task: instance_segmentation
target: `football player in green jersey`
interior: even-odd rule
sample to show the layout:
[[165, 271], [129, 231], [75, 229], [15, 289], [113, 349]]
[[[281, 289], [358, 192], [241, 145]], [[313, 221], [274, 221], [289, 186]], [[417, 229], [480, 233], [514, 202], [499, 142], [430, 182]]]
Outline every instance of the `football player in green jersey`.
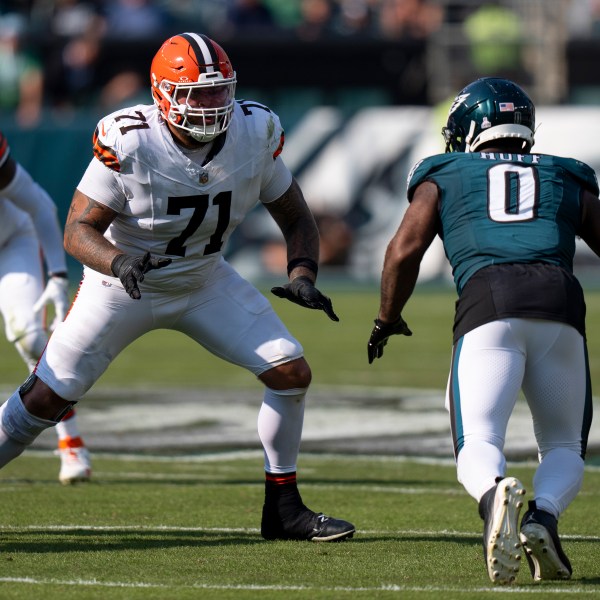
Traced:
[[[408, 210], [387, 249], [382, 273], [380, 309], [368, 345], [368, 362], [381, 357], [389, 337], [395, 334], [412, 335], [401, 314], [414, 288], [423, 256], [437, 234], [442, 239], [458, 291], [454, 327], [453, 353], [445, 402], [450, 414], [458, 480], [479, 504], [479, 512], [484, 522], [483, 546], [488, 575], [493, 582], [512, 583], [517, 577], [523, 547], [534, 580], [569, 579], [573, 570], [558, 537], [557, 521], [581, 489], [592, 410], [585, 332], [585, 303], [582, 289], [572, 270], [577, 235], [600, 256], [600, 208], [598, 182], [591, 167], [574, 159], [534, 153], [535, 107], [525, 92], [511, 80], [484, 77], [466, 86], [453, 101], [444, 132], [447, 153], [426, 158], [414, 167], [408, 179]], [[526, 492], [520, 481], [507, 475], [504, 448], [507, 425], [521, 389], [531, 411], [539, 458], [528, 509], [518, 523]]]

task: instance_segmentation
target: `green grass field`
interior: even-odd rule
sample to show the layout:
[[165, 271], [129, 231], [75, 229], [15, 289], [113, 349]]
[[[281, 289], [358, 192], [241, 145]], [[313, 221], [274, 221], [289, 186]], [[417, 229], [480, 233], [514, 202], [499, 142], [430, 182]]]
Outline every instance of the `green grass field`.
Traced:
[[[299, 465], [301, 490], [308, 506], [355, 522], [358, 531], [354, 539], [340, 544], [264, 542], [258, 533], [262, 495], [262, 455], [258, 452], [191, 456], [116, 456], [98, 453], [94, 455], [94, 478], [92, 483], [63, 488], [56, 480], [57, 459], [47, 452], [29, 451], [0, 471], [0, 599], [92, 599], [283, 598], [299, 599], [362, 598], [481, 598], [500, 593], [518, 593], [520, 597], [585, 598], [600, 594], [600, 468], [589, 465], [582, 492], [560, 521], [564, 544], [575, 568], [572, 581], [534, 584], [524, 563], [516, 585], [508, 589], [488, 583], [481, 552], [481, 525], [474, 502], [457, 482], [453, 462], [385, 457], [302, 454]], [[382, 359], [368, 366], [365, 348], [378, 307], [377, 290], [353, 292], [322, 286], [332, 297], [341, 323], [332, 323], [323, 315], [273, 298], [273, 304], [304, 347], [313, 371], [314, 385], [444, 389], [450, 356], [452, 319], [455, 298], [452, 291], [421, 289], [411, 300], [404, 315], [415, 334], [410, 338], [392, 338]], [[260, 387], [251, 375], [212, 357], [182, 336], [169, 332], [153, 332], [126, 349], [96, 385], [103, 388], [164, 388], [167, 395], [170, 387]], [[588, 331], [593, 385], [600, 390], [600, 292], [588, 293]], [[0, 384], [5, 390], [20, 384], [26, 372], [14, 349], [1, 338]], [[533, 464], [517, 463], [509, 470], [532, 489]], [[80, 416], [85, 419], [85, 401], [81, 401]]]
[[[313, 384], [445, 389], [450, 358], [455, 295], [454, 291], [424, 288], [413, 296], [406, 308], [404, 315], [413, 332], [413, 337], [392, 337], [382, 359], [368, 365], [366, 346], [379, 305], [377, 290], [351, 292], [325, 284], [321, 288], [332, 297], [340, 323], [331, 322], [321, 311], [310, 311], [270, 295], [273, 305], [293, 333], [301, 342], [313, 371]], [[96, 385], [103, 387], [131, 386], [136, 387], [249, 387], [258, 385], [252, 375], [211, 355], [181, 334], [168, 331], [154, 331], [135, 342], [117, 358]], [[600, 291], [587, 293], [588, 315], [588, 340], [593, 388], [600, 391]], [[0, 335], [0, 386], [9, 388], [19, 385], [26, 376], [25, 367], [12, 347]]]
[[[600, 471], [589, 469], [582, 493], [560, 522], [564, 545], [575, 566], [573, 581], [533, 584], [525, 564], [512, 588], [496, 587], [488, 581], [482, 558], [481, 527], [475, 504], [456, 482], [452, 462], [415, 461], [389, 457], [304, 456], [301, 461], [303, 495], [307, 504], [354, 521], [358, 530], [353, 540], [335, 544], [263, 541], [258, 531], [263, 488], [256, 476], [263, 462], [259, 453], [247, 455], [200, 456], [187, 459], [95, 456], [95, 482], [64, 488], [55, 479], [53, 458], [33, 453], [8, 465], [1, 473], [3, 497], [0, 507], [0, 597], [4, 599], [86, 599], [288, 598], [307, 599], [354, 598], [470, 598], [497, 597], [498, 593], [518, 592], [520, 598], [589, 597], [600, 593], [599, 529]], [[520, 464], [510, 469], [530, 488], [532, 467]]]
[[[444, 388], [450, 356], [454, 294], [450, 291], [420, 294], [409, 306], [406, 317], [414, 332], [412, 338], [394, 339], [384, 360], [368, 365], [366, 346], [379, 306], [377, 291], [350, 292], [323, 284], [323, 290], [332, 297], [340, 323], [331, 322], [321, 311], [310, 311], [266, 293], [292, 333], [301, 341], [313, 371], [314, 384], [333, 384]], [[192, 387], [205, 386], [246, 387], [255, 385], [254, 376], [213, 356], [180, 333], [165, 331], [154, 331], [135, 342], [118, 357], [96, 385], [103, 386], [188, 386]], [[25, 368], [14, 350], [0, 335], [0, 350], [4, 359], [0, 365], [0, 382], [18, 385], [25, 377]]]

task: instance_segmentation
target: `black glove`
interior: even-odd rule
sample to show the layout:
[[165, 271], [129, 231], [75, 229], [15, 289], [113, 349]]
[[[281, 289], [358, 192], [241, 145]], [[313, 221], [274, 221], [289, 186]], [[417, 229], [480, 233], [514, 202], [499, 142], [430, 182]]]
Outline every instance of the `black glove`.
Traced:
[[305, 276], [300, 276], [282, 287], [272, 287], [271, 292], [278, 297], [287, 299], [303, 307], [312, 309], [323, 310], [332, 321], [339, 321], [339, 319], [333, 310], [331, 300], [325, 296], [317, 289], [309, 278]]
[[375, 326], [372, 331], [368, 344], [368, 356], [369, 364], [371, 364], [375, 358], [382, 358], [384, 348], [387, 343], [388, 339], [391, 335], [402, 335], [411, 336], [412, 332], [408, 327], [406, 323], [401, 316], [395, 322], [391, 323], [384, 323], [378, 319], [375, 320]]
[[112, 260], [111, 269], [114, 275], [120, 279], [126, 291], [132, 299], [140, 299], [141, 295], [137, 282], [142, 282], [144, 278], [144, 274], [151, 270], [161, 268], [170, 264], [173, 259], [167, 258], [152, 258], [150, 252], [147, 252], [143, 255], [134, 256], [123, 254], [118, 255]]

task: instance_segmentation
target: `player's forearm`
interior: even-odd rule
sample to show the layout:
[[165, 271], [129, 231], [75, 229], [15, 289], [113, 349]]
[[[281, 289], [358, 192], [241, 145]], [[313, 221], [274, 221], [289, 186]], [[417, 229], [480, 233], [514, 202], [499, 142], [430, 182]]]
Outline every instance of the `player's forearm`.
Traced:
[[390, 323], [397, 320], [414, 290], [418, 276], [420, 260], [409, 257], [402, 257], [394, 256], [390, 247], [388, 247], [381, 280], [381, 292], [380, 307], [378, 318], [386, 323]]
[[65, 226], [65, 249], [71, 256], [86, 266], [96, 271], [106, 275], [113, 275], [111, 268], [112, 262], [117, 255], [122, 253], [100, 233], [90, 225], [83, 223], [79, 223]]
[[421, 259], [430, 242], [431, 234], [424, 235], [419, 228], [420, 220], [415, 218], [417, 210], [416, 205], [410, 207], [405, 215], [401, 225], [396, 234], [387, 246], [385, 255], [381, 281], [381, 300], [378, 318], [386, 323], [395, 322], [400, 315], [413, 291], [418, 277]]
[[0, 194], [9, 200], [19, 208], [29, 214], [35, 228], [44, 256], [45, 261], [49, 272], [66, 272], [66, 260], [62, 242], [62, 232], [58, 221], [56, 205], [45, 190], [35, 182], [26, 170], [9, 156], [8, 160], [0, 169]]
[[[288, 190], [278, 200], [265, 205], [281, 230], [286, 243], [288, 264], [293, 265], [297, 259], [307, 259], [317, 265], [319, 258], [319, 233], [313, 216], [305, 201], [299, 186], [294, 180]], [[316, 269], [300, 264], [290, 271], [290, 279], [303, 275], [310, 277], [313, 282], [316, 277]]]
[[40, 203], [39, 208], [34, 215], [32, 213], [32, 218], [42, 250], [47, 269], [49, 273], [60, 272], [66, 271], [66, 257], [62, 242], [63, 236], [58, 219], [56, 207], [49, 197], [40, 187], [36, 185], [40, 198], [46, 197], [45, 203]]
[[112, 275], [111, 264], [115, 257], [122, 252], [104, 237], [104, 233], [115, 218], [117, 213], [109, 208], [93, 200], [76, 190], [71, 205], [64, 230], [64, 246], [66, 251], [77, 260], [83, 264], [105, 275]]

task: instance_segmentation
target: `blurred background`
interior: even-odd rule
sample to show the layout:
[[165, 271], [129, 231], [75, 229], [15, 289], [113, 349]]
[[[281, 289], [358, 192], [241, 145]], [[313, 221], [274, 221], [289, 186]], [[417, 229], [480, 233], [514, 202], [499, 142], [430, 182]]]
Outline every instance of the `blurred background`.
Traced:
[[[484, 74], [509, 77], [526, 89], [538, 107], [536, 151], [577, 157], [600, 171], [600, 0], [226, 0], [0, 0], [0, 128], [8, 138], [13, 154], [54, 197], [63, 220], [74, 190], [91, 157], [91, 136], [100, 117], [121, 107], [150, 102], [149, 67], [153, 56], [167, 36], [186, 31], [206, 33], [225, 48], [238, 75], [237, 97], [262, 102], [278, 113], [286, 130], [285, 160], [296, 175], [316, 216], [322, 236], [322, 273], [367, 286], [378, 280], [385, 246], [397, 227], [405, 208], [406, 176], [417, 159], [444, 151], [440, 131], [451, 99], [467, 83]], [[236, 232], [227, 251], [229, 260], [251, 280], [285, 275], [285, 253], [280, 235], [264, 210], [256, 209]], [[440, 245], [435, 244], [428, 253], [420, 276], [422, 280], [448, 281], [449, 275]], [[597, 270], [598, 259], [582, 249], [578, 256], [578, 268]], [[81, 267], [72, 263], [75, 279]]]

